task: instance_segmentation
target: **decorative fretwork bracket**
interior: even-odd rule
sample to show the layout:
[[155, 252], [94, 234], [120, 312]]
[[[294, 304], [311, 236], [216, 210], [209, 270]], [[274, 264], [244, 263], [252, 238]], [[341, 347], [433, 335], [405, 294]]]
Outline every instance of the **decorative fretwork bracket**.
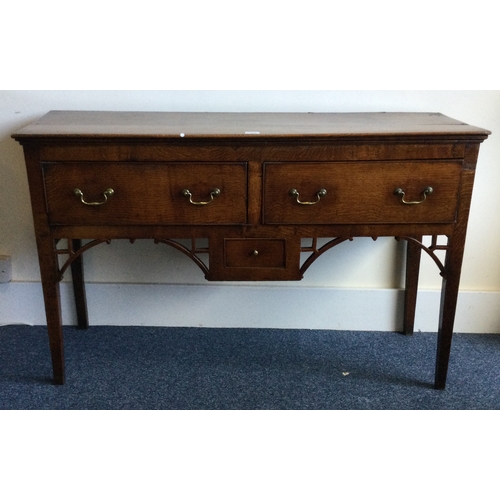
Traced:
[[[72, 239], [67, 239], [67, 247], [62, 249], [56, 248], [56, 255], [67, 255], [68, 257], [66, 261], [60, 266], [58, 278], [61, 282], [68, 267], [86, 251], [102, 243], [111, 244], [111, 239], [96, 239], [76, 248]], [[210, 250], [205, 247], [197, 247], [196, 237], [191, 239], [191, 247], [184, 245], [178, 241], [168, 239], [158, 238], [153, 240], [155, 244], [163, 243], [172, 247], [178, 250], [195, 262], [202, 271], [207, 275], [209, 271], [208, 266], [199, 258], [197, 254], [207, 254]], [[134, 243], [135, 239], [130, 239], [130, 243]]]
[[159, 238], [154, 239], [154, 244], [162, 243], [172, 247], [180, 251], [187, 256], [204, 272], [205, 276], [207, 276], [209, 271], [208, 267], [196, 254], [209, 253], [209, 248], [203, 247], [197, 247], [196, 238], [191, 238], [191, 248], [184, 245], [175, 240]]
[[69, 256], [62, 266], [60, 267], [58, 278], [60, 282], [63, 279], [65, 271], [67, 270], [70, 265], [86, 251], [102, 243], [110, 244], [112, 240], [108, 239], [99, 239], [93, 240], [75, 250], [72, 239], [67, 239], [67, 247], [63, 249], [56, 249], [56, 255], [67, 255]]
[[324, 253], [334, 247], [346, 241], [351, 241], [354, 239], [351, 237], [337, 237], [322, 246], [318, 249], [318, 238], [312, 238], [311, 246], [303, 247], [301, 245], [301, 252], [307, 252], [311, 254], [304, 262], [300, 269], [301, 275], [304, 275], [305, 271]]
[[439, 269], [441, 276], [446, 279], [446, 270], [445, 265], [434, 252], [439, 251], [446, 251], [450, 248], [448, 244], [444, 245], [438, 244], [438, 235], [431, 235], [431, 244], [427, 247], [420, 239], [413, 237], [408, 236], [400, 237], [396, 237], [396, 241], [402, 240], [406, 240], [409, 244], [413, 244], [418, 246], [422, 250], [426, 252], [432, 259], [435, 263]]
[[[446, 278], [446, 272], [445, 265], [434, 252], [439, 251], [447, 251], [450, 246], [438, 244], [438, 235], [431, 235], [431, 244], [427, 247], [420, 239], [409, 236], [396, 237], [396, 241], [405, 240], [410, 244], [416, 245], [430, 256], [437, 266], [442, 277]], [[327, 251], [346, 241], [352, 241], [354, 237], [338, 237], [329, 241], [320, 247], [318, 249], [318, 238], [312, 238], [312, 242], [310, 246], [301, 247], [301, 252], [312, 253], [305, 261], [301, 267], [301, 273], [303, 276], [305, 272], [312, 264], [318, 258]], [[377, 236], [372, 238], [376, 240]]]

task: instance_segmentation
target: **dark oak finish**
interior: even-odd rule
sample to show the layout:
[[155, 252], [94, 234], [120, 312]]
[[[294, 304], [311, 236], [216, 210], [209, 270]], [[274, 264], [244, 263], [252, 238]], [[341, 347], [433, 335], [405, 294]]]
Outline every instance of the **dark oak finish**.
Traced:
[[[391, 236], [408, 241], [405, 304], [403, 333], [413, 333], [420, 257], [423, 250], [435, 261], [443, 278], [436, 364], [435, 388], [445, 387], [475, 167], [480, 144], [490, 132], [435, 113], [165, 113], [53, 111], [12, 136], [24, 146], [37, 241], [55, 383], [64, 384], [64, 353], [58, 285], [65, 271], [71, 267], [79, 327], [88, 326], [83, 274], [82, 254], [94, 246], [116, 238], [149, 238], [176, 248], [194, 261], [208, 280], [299, 280], [307, 268], [326, 251], [351, 238]], [[435, 250], [446, 250], [445, 262], [440, 262]], [[437, 235], [446, 235], [448, 244], [437, 245]], [[330, 242], [319, 249], [318, 238], [330, 238]], [[65, 248], [56, 244], [61, 239], [69, 241]], [[423, 236], [431, 236], [432, 244], [423, 243]], [[309, 254], [301, 267], [301, 253]]]
[[[181, 224], [244, 224], [247, 220], [246, 196], [247, 176], [245, 164], [178, 163], [166, 162], [161, 163], [129, 162], [95, 162], [90, 165], [84, 162], [64, 163], [43, 163], [49, 220], [52, 225]], [[106, 189], [112, 186], [114, 193], [108, 203], [90, 208], [82, 203], [76, 204], [74, 191], [75, 186], [83, 192], [85, 201], [100, 202]], [[216, 188], [221, 191], [216, 203], [211, 203], [202, 210], [193, 208], [187, 197], [181, 194], [184, 189], [191, 191], [193, 202], [203, 202], [210, 199], [210, 193]]]
[[[461, 161], [410, 162], [388, 161], [383, 162], [367, 161], [365, 162], [310, 163], [265, 164], [264, 201], [264, 223], [269, 224], [328, 224], [334, 221], [341, 224], [386, 223], [410, 223], [455, 222], [456, 203], [461, 173]], [[407, 195], [412, 200], [420, 200], [422, 189], [432, 184], [434, 192], [425, 203], [413, 206], [401, 204], [400, 197], [394, 195], [394, 190], [403, 185]], [[288, 193], [291, 187], [299, 192], [301, 201], [315, 201], [320, 190], [325, 188], [326, 194], [315, 206], [297, 204], [295, 198]]]

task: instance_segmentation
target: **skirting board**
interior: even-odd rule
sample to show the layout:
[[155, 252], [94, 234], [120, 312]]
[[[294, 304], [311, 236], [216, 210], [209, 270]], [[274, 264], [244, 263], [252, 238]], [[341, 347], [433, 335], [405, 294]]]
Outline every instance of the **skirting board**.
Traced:
[[[215, 284], [195, 285], [113, 284], [88, 283], [87, 294], [90, 325], [173, 326], [235, 328], [287, 328], [378, 331], [398, 331], [402, 324], [403, 290], [381, 289], [344, 289], [338, 288]], [[41, 285], [37, 283], [11, 282], [0, 285], [0, 324], [45, 324]], [[464, 292], [460, 293], [454, 331], [464, 333], [500, 333], [500, 292]], [[415, 329], [428, 332], [437, 331], [439, 304], [439, 290], [421, 290], [418, 297]], [[76, 316], [70, 283], [61, 283], [63, 321], [64, 325], [74, 325]]]

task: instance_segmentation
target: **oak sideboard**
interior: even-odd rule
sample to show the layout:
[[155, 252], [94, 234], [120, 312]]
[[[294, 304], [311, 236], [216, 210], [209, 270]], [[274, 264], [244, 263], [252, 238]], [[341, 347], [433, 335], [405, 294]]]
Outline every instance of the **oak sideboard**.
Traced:
[[473, 182], [480, 144], [487, 138], [489, 132], [436, 113], [197, 113], [53, 111], [12, 135], [24, 148], [39, 259], [55, 384], [65, 383], [64, 351], [59, 284], [65, 272], [71, 267], [79, 327], [88, 327], [82, 257], [90, 248], [114, 239], [150, 239], [172, 246], [194, 261], [208, 280], [266, 281], [299, 280], [320, 255], [345, 241], [359, 237], [394, 237], [407, 242], [403, 333], [413, 333], [421, 252], [432, 257], [443, 280], [439, 321], [434, 388], [445, 388]]

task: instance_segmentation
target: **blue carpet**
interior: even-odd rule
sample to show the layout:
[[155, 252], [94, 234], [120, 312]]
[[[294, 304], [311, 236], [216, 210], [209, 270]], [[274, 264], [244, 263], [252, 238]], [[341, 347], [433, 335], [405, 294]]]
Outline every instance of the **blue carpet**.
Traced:
[[500, 335], [455, 334], [446, 391], [432, 390], [436, 341], [435, 333], [420, 333], [407, 337], [396, 333], [284, 330], [131, 327], [91, 327], [87, 332], [65, 326], [66, 362], [67, 381], [64, 386], [51, 385], [51, 369], [46, 327], [6, 326], [0, 328], [0, 409], [340, 409], [500, 409]]

